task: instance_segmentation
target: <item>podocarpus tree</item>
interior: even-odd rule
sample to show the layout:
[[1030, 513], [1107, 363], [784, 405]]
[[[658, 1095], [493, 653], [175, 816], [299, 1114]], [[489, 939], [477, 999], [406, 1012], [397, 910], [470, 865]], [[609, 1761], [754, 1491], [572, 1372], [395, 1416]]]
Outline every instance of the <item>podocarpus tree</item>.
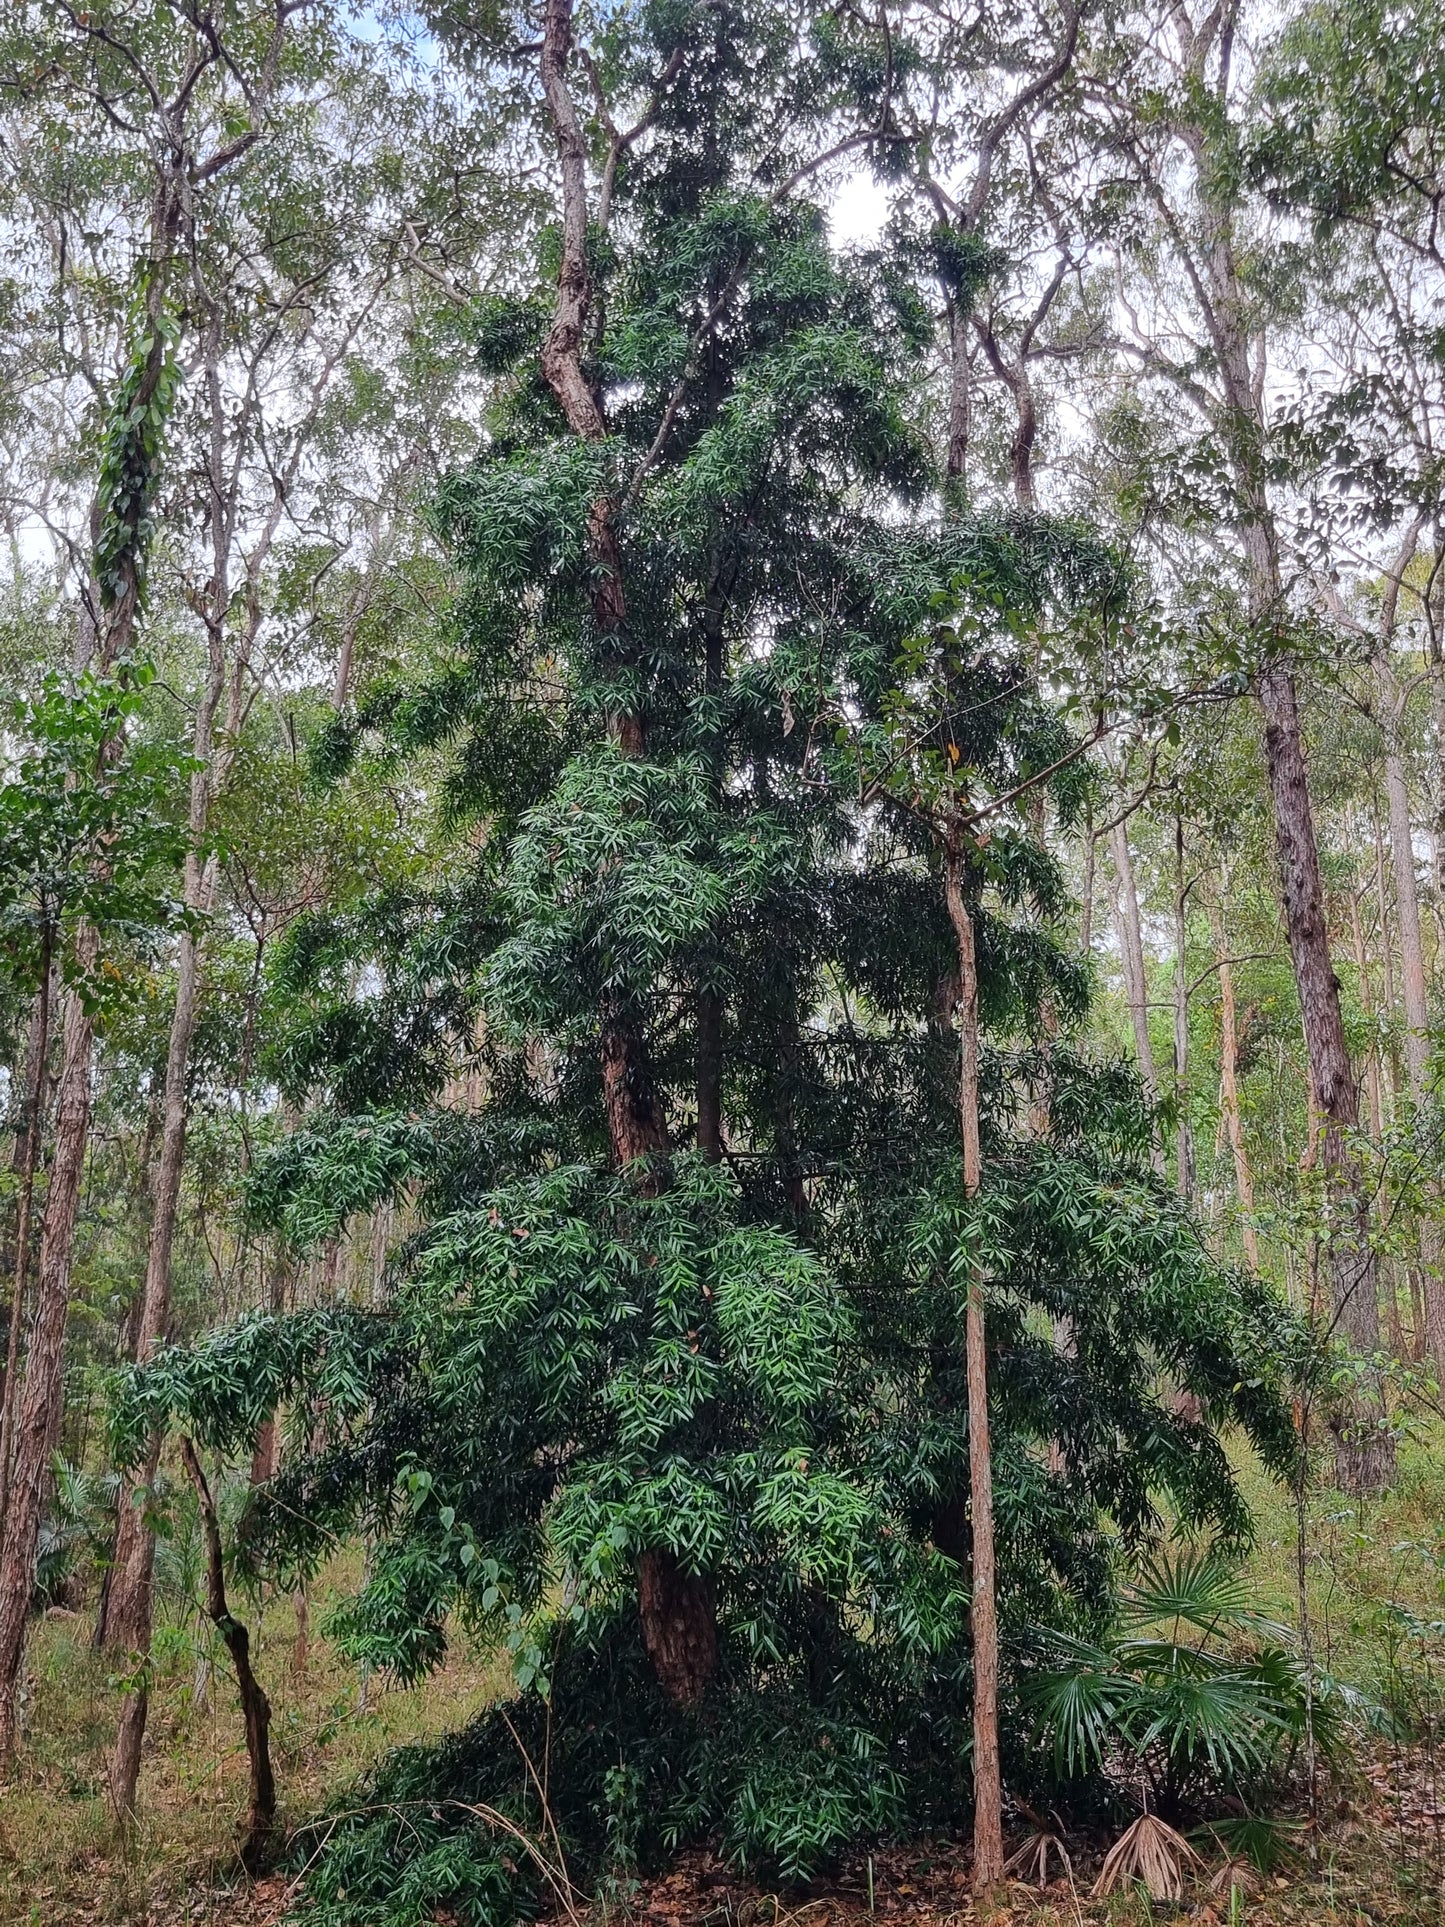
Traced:
[[[1116, 593], [1109, 559], [1072, 530], [939, 515], [941, 475], [912, 415], [930, 344], [931, 238], [840, 259], [804, 191], [816, 156], [850, 137], [888, 138], [888, 47], [861, 28], [733, 4], [618, 16], [591, 54], [597, 118], [584, 126], [566, 6], [551, 5], [539, 75], [563, 165], [562, 225], [547, 284], [478, 306], [471, 325], [498, 384], [484, 457], [444, 488], [437, 521], [464, 577], [455, 662], [426, 688], [374, 687], [323, 750], [339, 781], [350, 759], [451, 745], [450, 805], [470, 831], [437, 889], [299, 927], [273, 987], [294, 1013], [276, 1069], [318, 1107], [258, 1182], [256, 1207], [299, 1244], [407, 1185], [424, 1218], [389, 1306], [258, 1317], [133, 1374], [119, 1414], [123, 1457], [177, 1412], [204, 1446], [239, 1453], [284, 1405], [292, 1448], [243, 1521], [242, 1554], [293, 1576], [356, 1525], [372, 1534], [368, 1581], [334, 1627], [350, 1652], [414, 1678], [439, 1659], [452, 1611], [517, 1661], [516, 1739], [548, 1748], [551, 1846], [526, 1860], [476, 1828], [479, 1805], [536, 1829], [535, 1789], [503, 1718], [387, 1769], [364, 1814], [337, 1821], [313, 1879], [330, 1919], [414, 1919], [441, 1903], [474, 1920], [511, 1918], [520, 1887], [639, 1853], [717, 1828], [729, 1852], [800, 1874], [847, 1840], [968, 1810], [972, 1690], [967, 1311], [982, 1278], [989, 1293], [1001, 1616], [1090, 1622], [1108, 1600], [1111, 1538], [1147, 1536], [1163, 1491], [1191, 1522], [1242, 1532], [1245, 1519], [1211, 1423], [1178, 1416], [1163, 1397], [1177, 1383], [1281, 1453], [1290, 1434], [1270, 1384], [1267, 1302], [1217, 1277], [1148, 1164], [1149, 1123], [1133, 1082], [1032, 1048], [1041, 1002], [1078, 1014], [1085, 988], [1049, 932], [1064, 897], [1056, 866], [1022, 829], [1001, 825], [965, 885], [977, 951], [984, 1187], [961, 1168], [954, 1008], [960, 988], [941, 854], [908, 795], [876, 779], [872, 732], [897, 724], [900, 681], [943, 607], [966, 606], [975, 643], [950, 657], [950, 732], [919, 747], [1009, 790], [1048, 771], [1064, 817], [1079, 799], [1068, 738], [1031, 690], [1025, 631]], [[1049, 1136], [1015, 1140], [1013, 1111], [1047, 1077]], [[484, 1089], [475, 1113], [439, 1102], [448, 1075], [469, 1060]], [[588, 195], [590, 137], [608, 162]]]

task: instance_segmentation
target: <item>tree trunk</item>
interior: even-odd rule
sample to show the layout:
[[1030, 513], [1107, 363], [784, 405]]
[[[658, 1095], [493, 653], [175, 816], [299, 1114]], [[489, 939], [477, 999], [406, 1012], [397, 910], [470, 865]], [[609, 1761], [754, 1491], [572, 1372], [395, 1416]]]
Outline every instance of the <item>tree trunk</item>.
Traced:
[[1110, 847], [1119, 888], [1119, 935], [1126, 990], [1141, 1078], [1152, 1101], [1157, 1098], [1157, 1080], [1148, 1020], [1148, 988], [1135, 875], [1125, 824], [1121, 821], [1113, 825], [1110, 834]]
[[[1400, 741], [1399, 706], [1383, 673], [1380, 677], [1382, 708], [1387, 700], [1385, 769], [1387, 804], [1405, 1016], [1405, 1057], [1411, 1100], [1418, 1114], [1429, 1098], [1429, 1011], [1408, 788]], [[1439, 1186], [1434, 1181], [1427, 1186], [1427, 1207], [1419, 1228], [1419, 1236], [1427, 1344], [1438, 1380], [1445, 1385], [1445, 1247], [1438, 1218]]]
[[276, 1791], [269, 1751], [270, 1703], [251, 1669], [249, 1630], [229, 1612], [224, 1585], [223, 1553], [216, 1509], [192, 1441], [186, 1436], [179, 1442], [183, 1463], [197, 1494], [206, 1545], [207, 1568], [207, 1611], [233, 1660], [242, 1707], [246, 1748], [250, 1772], [248, 1809], [239, 1853], [246, 1870], [255, 1872], [265, 1865], [276, 1842]]
[[27, 1065], [25, 1118], [20, 1160], [11, 1303], [7, 1339], [3, 1404], [0, 1408], [0, 1547], [4, 1542], [9, 1504], [14, 1426], [18, 1400], [19, 1344], [28, 1286], [34, 1187], [44, 1120], [48, 1067], [52, 934], [47, 925], [42, 945], [40, 979], [33, 1010]]
[[639, 1613], [646, 1647], [659, 1682], [673, 1703], [690, 1707], [700, 1702], [716, 1671], [718, 1658], [714, 1592], [710, 1578], [686, 1571], [670, 1551], [656, 1548], [644, 1551], [639, 1562]]
[[[987, 1390], [986, 1330], [982, 1280], [977, 1266], [971, 1271], [966, 1308], [967, 1389], [969, 1430], [972, 1579], [971, 1611], [974, 1669], [974, 1891], [992, 1893], [1003, 1881], [1001, 1786], [997, 1712], [998, 1673], [993, 1496]], [[974, 1198], [982, 1181], [978, 1094], [978, 985], [973, 926], [963, 893], [963, 850], [958, 831], [953, 831], [945, 855], [945, 892], [958, 952], [960, 1027], [959, 1105], [965, 1197]]]
[[[1370, 977], [1369, 964], [1360, 911], [1359, 894], [1351, 887], [1350, 894], [1351, 924], [1362, 1011], [1368, 1021], [1376, 1016]], [[1366, 1057], [1365, 1070], [1365, 1086], [1369, 1109], [1369, 1126], [1372, 1139], [1378, 1146], [1383, 1140], [1384, 1118], [1382, 1095], [1380, 1057], [1377, 1043], [1372, 1041]]]
[[1253, 1184], [1239, 1107], [1237, 1080], [1238, 1052], [1234, 987], [1221, 908], [1216, 917], [1215, 934], [1221, 997], [1221, 1090], [1224, 1119], [1231, 1150], [1241, 1219], [1241, 1231], [1249, 1269], [1257, 1275], [1260, 1265], [1257, 1234], [1253, 1219], [1255, 1204]]
[[[66, 997], [63, 1025], [63, 1053], [57, 1100], [55, 1144], [40, 1252], [36, 1310], [31, 1329], [23, 1395], [15, 1438], [15, 1456], [4, 1544], [0, 1552], [0, 1767], [12, 1758], [16, 1741], [16, 1702], [35, 1568], [36, 1551], [52, 1453], [58, 1437], [63, 1389], [63, 1352], [74, 1239], [89, 1128], [91, 1099], [90, 1076], [94, 1024], [76, 993]], [[93, 965], [96, 946], [93, 933], [85, 929], [79, 939]]]
[[[553, 320], [540, 354], [541, 372], [576, 437], [585, 441], [602, 440], [608, 431], [600, 402], [583, 366], [586, 323], [595, 297], [588, 258], [587, 144], [567, 82], [571, 50], [573, 0], [546, 0], [539, 60], [543, 91], [556, 142], [562, 177], [562, 245]], [[640, 1561], [638, 1603], [642, 1636], [663, 1689], [673, 1698], [690, 1704], [702, 1696], [716, 1668], [717, 1631], [712, 1581], [673, 1566], [674, 1555], [665, 1548], [648, 1548]], [[606, 998], [598, 1015], [603, 1097], [613, 1164], [619, 1171], [646, 1160], [639, 1187], [653, 1195], [662, 1184], [670, 1137], [637, 1017], [618, 1000]], [[592, 565], [588, 591], [594, 620], [602, 634], [617, 637], [622, 652], [627, 611], [616, 523], [617, 503], [601, 495], [588, 508], [587, 541]], [[609, 732], [623, 756], [640, 757], [646, 748], [645, 718], [634, 708], [609, 717]]]
[[[1358, 1091], [1346, 1048], [1338, 982], [1333, 969], [1294, 678], [1285, 664], [1276, 658], [1261, 674], [1258, 689], [1264, 713], [1266, 758], [1273, 804], [1283, 904], [1307, 1047], [1321, 1114], [1321, 1148], [1331, 1234], [1329, 1249], [1333, 1325], [1356, 1353], [1368, 1357], [1378, 1351], [1380, 1339], [1377, 1271], [1363, 1178], [1348, 1142], [1358, 1123]], [[1342, 1485], [1353, 1491], [1378, 1490], [1388, 1483], [1393, 1469], [1393, 1442], [1383, 1426], [1383, 1393], [1374, 1387], [1344, 1415], [1339, 1434], [1338, 1470]]]
[[1176, 1180], [1179, 1193], [1191, 1202], [1195, 1192], [1195, 1163], [1192, 1126], [1189, 1111], [1188, 1072], [1189, 1022], [1188, 998], [1189, 994], [1187, 947], [1188, 927], [1188, 886], [1185, 880], [1183, 821], [1176, 815], [1175, 836], [1176, 874], [1175, 913], [1174, 1062], [1176, 1112]]

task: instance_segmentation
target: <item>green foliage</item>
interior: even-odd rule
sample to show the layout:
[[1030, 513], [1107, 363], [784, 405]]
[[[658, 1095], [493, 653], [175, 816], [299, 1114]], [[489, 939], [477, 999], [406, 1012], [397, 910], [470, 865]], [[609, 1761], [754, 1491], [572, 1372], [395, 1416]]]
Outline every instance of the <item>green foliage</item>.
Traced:
[[[683, 36], [676, 82], [620, 174], [588, 351], [610, 434], [579, 444], [537, 376], [534, 314], [490, 313], [493, 368], [513, 349], [482, 452], [441, 487], [435, 518], [462, 581], [452, 641], [432, 676], [379, 681], [319, 755], [342, 786], [441, 754], [458, 838], [449, 875], [367, 892], [298, 923], [271, 959], [269, 994], [288, 1011], [275, 1069], [311, 1114], [255, 1177], [256, 1218], [310, 1248], [366, 1208], [405, 1199], [417, 1214], [384, 1304], [256, 1316], [125, 1376], [115, 1426], [122, 1457], [174, 1419], [217, 1453], [242, 1455], [271, 1411], [284, 1410], [292, 1449], [238, 1524], [242, 1564], [286, 1579], [313, 1569], [339, 1535], [367, 1534], [368, 1575], [331, 1626], [350, 1655], [412, 1680], [437, 1663], [454, 1628], [510, 1659], [520, 1698], [506, 1713], [532, 1757], [545, 1750], [561, 1846], [586, 1882], [616, 1853], [629, 1870], [710, 1831], [738, 1861], [801, 1877], [844, 1844], [965, 1810], [971, 1693], [965, 1299], [975, 1264], [987, 1274], [1006, 1695], [1014, 1712], [1033, 1622], [1100, 1638], [1121, 1556], [1151, 1543], [1168, 1511], [1238, 1544], [1249, 1527], [1218, 1433], [1236, 1422], [1279, 1464], [1292, 1438], [1274, 1359], [1284, 1320], [1262, 1289], [1219, 1271], [1150, 1165], [1151, 1120], [1136, 1079], [1076, 1054], [1068, 1033], [1088, 998], [1059, 928], [1070, 898], [1023, 790], [1072, 824], [1091, 793], [1077, 743], [1040, 694], [1039, 666], [1063, 632], [1118, 623], [1130, 575], [1077, 526], [1040, 517], [944, 515], [919, 406], [936, 261], [903, 244], [841, 256], [819, 208], [757, 184], [826, 141], [837, 104], [877, 85], [876, 47], [798, 46], [773, 7], [644, 14], [603, 51], [643, 90]], [[400, 1755], [328, 1830], [309, 1885], [321, 1921], [506, 1920], [541, 1904], [546, 1873], [488, 1813], [545, 1842], [525, 1765], [498, 1715], [434, 1753]], [[966, 787], [994, 814], [970, 871], [987, 1042], [982, 1088], [987, 1185], [965, 1200], [957, 1150], [954, 946], [922, 796]], [[666, 1696], [639, 1621], [639, 1575], [660, 1563], [684, 1582], [718, 1654], [698, 1707]], [[597, 621], [591, 523], [602, 501], [614, 518], [628, 616], [618, 630]], [[667, 1145], [629, 1165], [607, 1120], [623, 1104], [660, 1113]], [[722, 1157], [702, 1131], [711, 1010]], [[1018, 1781], [1049, 1777], [1013, 1720]]]
[[[145, 954], [185, 920], [173, 888], [186, 845], [175, 816], [179, 790], [193, 763], [167, 743], [148, 741], [140, 726], [144, 689], [152, 674], [145, 665], [134, 665], [119, 679], [87, 671], [74, 680], [48, 675], [37, 694], [13, 704], [7, 719], [15, 748], [0, 790], [0, 926], [8, 973], [31, 991], [38, 985], [41, 958], [47, 951], [93, 1010], [115, 1005], [129, 989], [119, 959]], [[95, 957], [77, 948], [74, 936], [86, 924], [99, 940]]]
[[143, 605], [153, 528], [152, 505], [160, 473], [165, 431], [182, 380], [175, 350], [180, 337], [180, 324], [157, 295], [164, 292], [155, 268], [148, 265], [138, 278], [129, 321], [130, 354], [112, 400], [104, 434], [97, 481], [94, 567], [103, 610], [110, 611], [133, 586], [137, 607]]
[[1149, 1808], [1172, 1818], [1204, 1799], [1231, 1796], [1256, 1804], [1292, 1762], [1311, 1727], [1317, 1752], [1325, 1757], [1338, 1747], [1340, 1702], [1289, 1650], [1289, 1635], [1249, 1610], [1246, 1585], [1214, 1548], [1181, 1548], [1146, 1562], [1142, 1575], [1124, 1596], [1118, 1623], [1103, 1641], [1089, 1642], [1054, 1631], [1041, 1637], [1038, 1667], [1024, 1689], [1062, 1777], [1075, 1780], [1109, 1774], [1128, 1792], [1147, 1787]]

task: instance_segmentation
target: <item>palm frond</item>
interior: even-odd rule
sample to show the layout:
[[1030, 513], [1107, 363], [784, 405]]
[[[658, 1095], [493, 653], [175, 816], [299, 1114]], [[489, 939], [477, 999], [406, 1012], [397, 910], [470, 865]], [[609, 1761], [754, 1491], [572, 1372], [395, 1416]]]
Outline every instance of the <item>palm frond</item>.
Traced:
[[1183, 1898], [1185, 1869], [1191, 1867], [1203, 1869], [1203, 1859], [1183, 1836], [1152, 1814], [1144, 1814], [1132, 1824], [1108, 1852], [1092, 1892], [1098, 1898], [1136, 1882], [1144, 1885], [1151, 1898], [1158, 1901], [1177, 1901]]

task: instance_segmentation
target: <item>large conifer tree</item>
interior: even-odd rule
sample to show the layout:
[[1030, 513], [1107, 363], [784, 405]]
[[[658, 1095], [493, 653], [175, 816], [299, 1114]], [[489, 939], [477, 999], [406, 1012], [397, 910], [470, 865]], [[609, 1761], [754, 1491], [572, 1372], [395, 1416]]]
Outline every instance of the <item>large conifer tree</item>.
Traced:
[[[421, 1211], [389, 1304], [260, 1317], [136, 1375], [121, 1420], [130, 1449], [170, 1413], [213, 1449], [237, 1451], [284, 1405], [294, 1446], [245, 1517], [246, 1554], [280, 1572], [314, 1565], [338, 1531], [371, 1533], [367, 1582], [336, 1628], [355, 1654], [414, 1678], [442, 1653], [450, 1614], [517, 1659], [519, 1740], [550, 1747], [551, 1810], [577, 1870], [717, 1829], [729, 1851], [800, 1873], [848, 1839], [969, 1809], [971, 1738], [966, 1310], [971, 1279], [988, 1294], [1001, 1619], [1089, 1622], [1107, 1605], [1113, 1543], [1149, 1535], [1162, 1494], [1193, 1524], [1244, 1530], [1216, 1427], [1240, 1418], [1276, 1453], [1290, 1434], [1267, 1377], [1268, 1304], [1252, 1285], [1220, 1279], [1149, 1165], [1149, 1119], [1124, 1073], [1081, 1066], [1040, 1021], [1081, 1013], [1087, 987], [1053, 935], [1061, 874], [1028, 831], [1030, 786], [1046, 784], [1066, 825], [1089, 779], [1032, 683], [1030, 633], [1044, 622], [1109, 619], [1120, 585], [1108, 556], [1071, 529], [947, 514], [923, 415], [937, 286], [960, 298], [968, 251], [937, 232], [842, 256], [809, 192], [815, 162], [843, 142], [890, 155], [889, 76], [905, 47], [767, 4], [656, 5], [614, 17], [589, 54], [594, 105], [584, 113], [566, 0], [550, 0], [535, 84], [561, 158], [562, 211], [533, 288], [484, 303], [470, 319], [497, 388], [482, 458], [442, 490], [436, 520], [464, 580], [453, 661], [426, 686], [373, 688], [323, 751], [334, 781], [352, 758], [448, 750], [458, 868], [430, 890], [299, 928], [275, 987], [299, 1009], [281, 1071], [313, 1118], [262, 1176], [257, 1205], [299, 1245], [407, 1188]], [[476, 1828], [479, 1802], [536, 1828], [535, 1789], [504, 1722], [492, 1719], [448, 1747], [393, 1762], [367, 1812], [335, 1824], [314, 1878], [329, 1919], [503, 1919], [558, 1873]], [[965, 1187], [958, 1140], [957, 952], [932, 804], [968, 797], [976, 820], [955, 869], [977, 945], [984, 1184]], [[475, 1111], [440, 1101], [461, 1062], [483, 1080]]]

